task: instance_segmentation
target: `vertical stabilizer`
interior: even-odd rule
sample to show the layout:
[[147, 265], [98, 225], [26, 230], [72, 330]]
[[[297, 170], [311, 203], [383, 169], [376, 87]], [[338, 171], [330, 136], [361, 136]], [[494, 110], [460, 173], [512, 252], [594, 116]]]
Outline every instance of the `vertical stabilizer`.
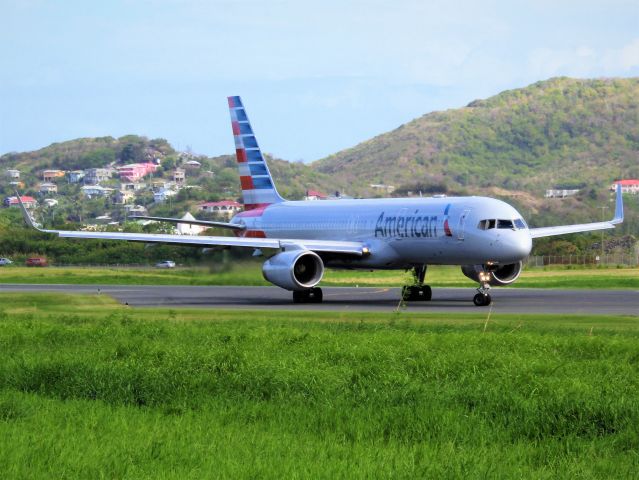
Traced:
[[239, 96], [229, 96], [228, 101], [235, 144], [237, 161], [245, 210], [251, 210], [283, 201], [276, 189], [271, 175], [265, 160], [261, 152], [241, 100]]

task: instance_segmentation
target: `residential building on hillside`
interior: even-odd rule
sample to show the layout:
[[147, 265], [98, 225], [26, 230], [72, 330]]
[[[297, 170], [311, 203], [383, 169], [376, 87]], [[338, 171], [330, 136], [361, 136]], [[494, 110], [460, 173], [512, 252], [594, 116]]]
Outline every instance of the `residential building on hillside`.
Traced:
[[45, 182], [40, 185], [39, 190], [40, 193], [43, 194], [57, 193], [58, 189], [57, 185], [53, 183], [47, 182]]
[[227, 200], [216, 202], [205, 202], [197, 205], [197, 209], [204, 212], [217, 214], [228, 218], [232, 217], [235, 213], [239, 212], [242, 208], [241, 204], [235, 201]]
[[564, 198], [568, 197], [573, 196], [579, 193], [580, 189], [547, 189], [545, 194], [545, 198]]
[[621, 185], [622, 193], [631, 194], [639, 194], [639, 179], [625, 179], [616, 181], [611, 185], [610, 190], [616, 190], [617, 185]]
[[131, 182], [127, 183], [121, 183], [120, 186], [120, 190], [123, 191], [129, 191], [136, 192], [145, 188], [147, 184], [140, 182]]
[[174, 182], [179, 185], [183, 184], [185, 181], [185, 170], [180, 168], [176, 168], [173, 173], [172, 177]]
[[109, 188], [98, 185], [86, 185], [81, 188], [82, 193], [89, 198], [100, 197], [106, 197], [112, 194], [114, 190], [113, 188]]
[[46, 206], [51, 207], [58, 205], [58, 200], [49, 198], [47, 198], [43, 200], [43, 202]]
[[201, 167], [201, 163], [195, 160], [189, 160], [183, 163], [184, 167], [188, 169], [198, 169]]
[[[20, 197], [23, 203], [26, 208], [35, 208], [37, 205], [37, 201], [33, 197], [24, 195]], [[4, 199], [4, 205], [8, 207], [12, 207], [19, 206], [19, 202], [17, 196], [9, 196]]]
[[157, 165], [148, 161], [147, 163], [138, 163], [125, 165], [117, 168], [118, 174], [121, 181], [130, 182], [135, 182], [146, 176], [146, 175], [154, 173], [157, 169]]
[[6, 170], [6, 175], [8, 178], [16, 180], [20, 178], [20, 171], [16, 169], [10, 169]]
[[377, 184], [371, 184], [369, 185], [372, 189], [376, 190], [380, 190], [383, 191], [387, 193], [391, 193], [395, 190], [395, 186], [391, 185]]
[[86, 170], [85, 175], [83, 181], [85, 185], [96, 185], [111, 178], [111, 170], [103, 168], [93, 168]]
[[177, 191], [170, 189], [166, 189], [162, 189], [154, 192], [154, 202], [157, 203], [164, 203], [168, 198], [176, 195]]
[[329, 197], [327, 195], [315, 190], [307, 190], [305, 195], [304, 200], [325, 200]]
[[135, 192], [128, 190], [120, 190], [115, 193], [113, 197], [113, 201], [115, 204], [119, 204], [123, 205], [132, 202], [135, 198]]
[[61, 170], [53, 169], [49, 169], [51, 170], [44, 170], [42, 173], [44, 182], [52, 182], [56, 180], [65, 176], [65, 172]]
[[85, 172], [82, 170], [75, 170], [67, 173], [68, 182], [73, 184], [78, 183], [85, 177]]
[[144, 206], [138, 205], [128, 205], [124, 204], [124, 209], [127, 215], [148, 215], [148, 211]]

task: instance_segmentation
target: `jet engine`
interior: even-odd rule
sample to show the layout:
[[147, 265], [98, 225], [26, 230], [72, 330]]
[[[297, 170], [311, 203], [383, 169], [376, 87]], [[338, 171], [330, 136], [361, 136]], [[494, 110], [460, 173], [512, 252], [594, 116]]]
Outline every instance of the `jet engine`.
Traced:
[[264, 264], [262, 270], [264, 278], [268, 281], [284, 289], [295, 291], [307, 290], [313, 287], [320, 282], [324, 272], [324, 264], [320, 257], [314, 252], [307, 250], [293, 250], [283, 252], [275, 255], [267, 260]]
[[492, 286], [502, 286], [511, 284], [517, 280], [522, 270], [522, 262], [521, 261], [510, 264], [486, 266], [482, 266], [466, 265], [461, 267], [463, 274], [470, 279], [479, 283], [479, 274], [484, 268], [489, 272], [490, 278], [488, 283]]

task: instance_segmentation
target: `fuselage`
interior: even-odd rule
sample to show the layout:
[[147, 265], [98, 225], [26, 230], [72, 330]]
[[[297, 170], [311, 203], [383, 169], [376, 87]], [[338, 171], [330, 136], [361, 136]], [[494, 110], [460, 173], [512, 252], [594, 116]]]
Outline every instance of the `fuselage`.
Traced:
[[528, 256], [532, 243], [528, 229], [517, 210], [503, 201], [484, 197], [421, 197], [417, 198], [336, 200], [326, 201], [286, 201], [243, 212], [235, 216], [231, 222], [246, 225], [243, 235], [251, 237], [353, 241], [362, 242], [370, 249], [370, 255], [360, 258], [346, 259], [339, 257], [326, 259], [328, 265], [356, 268], [402, 268], [420, 264], [443, 264], [460, 265], [493, 263], [506, 264], [517, 262]]

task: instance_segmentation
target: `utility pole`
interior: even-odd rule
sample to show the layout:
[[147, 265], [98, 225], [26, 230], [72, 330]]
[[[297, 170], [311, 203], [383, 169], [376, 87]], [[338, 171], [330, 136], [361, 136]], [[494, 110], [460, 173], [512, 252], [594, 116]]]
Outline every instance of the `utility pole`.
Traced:
[[[601, 233], [601, 256], [600, 265], [603, 264], [604, 254], [604, 231], [602, 228]], [[602, 211], [601, 220], [604, 221], [604, 211], [609, 208], [607, 207], [609, 206], [601, 206], [597, 208], [600, 208]]]

